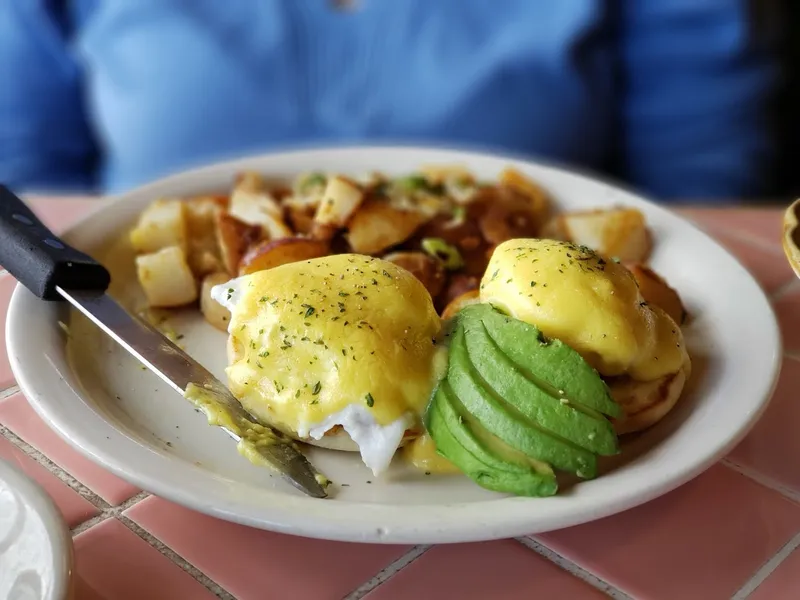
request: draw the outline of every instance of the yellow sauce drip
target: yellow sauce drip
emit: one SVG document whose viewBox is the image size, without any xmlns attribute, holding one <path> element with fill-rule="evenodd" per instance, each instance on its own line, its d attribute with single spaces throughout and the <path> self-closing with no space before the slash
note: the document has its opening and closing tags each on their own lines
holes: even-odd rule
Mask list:
<svg viewBox="0 0 800 600">
<path fill-rule="evenodd" d="M 437 453 L 435 443 L 429 435 L 425 433 L 408 444 L 403 449 L 403 458 L 418 469 L 427 473 L 438 473 L 442 474 L 451 473 L 459 473 L 460 471 L 455 465 L 441 455 Z"/>
<path fill-rule="evenodd" d="M 261 455 L 260 449 L 277 443 L 292 443 L 291 441 L 278 438 L 270 429 L 259 424 L 235 415 L 219 401 L 215 392 L 211 389 L 190 383 L 187 387 L 184 396 L 206 415 L 209 425 L 226 428 L 240 437 L 237 447 L 238 453 L 256 466 L 274 468 L 272 464 Z M 320 475 L 316 477 L 320 484 L 324 486 L 330 483 L 325 477 Z"/>
</svg>

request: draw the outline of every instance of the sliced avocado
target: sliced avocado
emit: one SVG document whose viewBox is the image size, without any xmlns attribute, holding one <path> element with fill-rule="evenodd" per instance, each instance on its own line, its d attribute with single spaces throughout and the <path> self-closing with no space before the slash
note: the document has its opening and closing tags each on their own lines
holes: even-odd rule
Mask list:
<svg viewBox="0 0 800 600">
<path fill-rule="evenodd" d="M 523 415 L 535 422 L 543 429 L 551 432 L 585 449 L 601 455 L 612 455 L 618 452 L 617 437 L 610 421 L 595 411 L 590 415 L 580 411 L 564 396 L 553 392 L 550 386 L 540 387 L 535 380 L 527 379 L 488 335 L 482 320 L 466 316 L 462 318 L 469 358 L 477 373 L 499 396 L 519 410 Z M 537 348 L 542 361 L 553 360 L 548 347 L 542 351 Z M 539 344 L 538 337 L 520 340 L 520 344 Z M 599 377 L 595 374 L 588 374 L 584 372 L 577 375 Z"/>
<path fill-rule="evenodd" d="M 453 336 L 449 352 L 450 360 L 448 368 L 447 379 L 455 395 L 467 410 L 490 432 L 512 447 L 539 461 L 546 462 L 558 469 L 574 473 L 580 477 L 588 479 L 596 476 L 597 460 L 595 455 L 553 433 L 544 430 L 499 396 L 481 379 L 470 362 L 465 343 L 462 319 Z"/>
<path fill-rule="evenodd" d="M 437 447 L 438 452 L 452 462 L 477 484 L 487 489 L 524 496 L 552 496 L 557 492 L 558 486 L 555 476 L 547 464 L 539 464 L 538 469 L 529 463 L 504 460 L 498 454 L 487 449 L 472 429 L 475 424 L 470 425 L 451 403 L 453 398 L 446 381 L 442 381 L 436 391 L 426 413 L 426 426 Z M 483 430 L 482 434 L 494 437 L 489 433 Z"/>
<path fill-rule="evenodd" d="M 570 403 L 585 412 L 595 411 L 613 417 L 619 417 L 622 413 L 620 406 L 613 400 L 607 386 L 594 369 L 572 348 L 559 340 L 547 340 L 536 327 L 505 315 L 487 304 L 476 304 L 464 308 L 460 315 L 463 320 L 478 318 L 482 319 L 488 334 L 511 362 L 529 379 L 536 382 L 539 387 L 549 387 L 551 391 L 568 399 Z M 530 339 L 539 339 L 539 344 L 531 343 Z"/>
</svg>

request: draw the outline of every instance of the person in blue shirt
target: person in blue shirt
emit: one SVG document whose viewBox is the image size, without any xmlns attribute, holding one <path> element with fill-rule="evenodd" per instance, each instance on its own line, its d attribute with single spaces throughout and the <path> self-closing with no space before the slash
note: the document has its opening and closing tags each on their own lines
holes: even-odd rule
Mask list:
<svg viewBox="0 0 800 600">
<path fill-rule="evenodd" d="M 767 117 L 779 77 L 776 36 L 753 19 L 749 0 L 355 0 L 343 8 L 327 0 L 1 0 L 0 5 L 0 180 L 19 191 L 120 191 L 189 166 L 298 145 L 395 142 L 488 148 L 609 174 L 661 199 L 733 199 L 760 195 L 770 188 L 769 171 L 776 149 Z"/>
</svg>

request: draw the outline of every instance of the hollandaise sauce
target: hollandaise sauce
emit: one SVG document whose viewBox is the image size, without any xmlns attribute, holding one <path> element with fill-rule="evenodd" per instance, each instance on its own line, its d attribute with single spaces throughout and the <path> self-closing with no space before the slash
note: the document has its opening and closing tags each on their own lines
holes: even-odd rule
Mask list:
<svg viewBox="0 0 800 600">
<path fill-rule="evenodd" d="M 678 371 L 687 358 L 680 329 L 663 310 L 644 301 L 634 278 L 627 268 L 613 261 L 607 261 L 587 247 L 559 241 L 539 239 L 515 239 L 500 244 L 494 252 L 480 286 L 480 301 L 491 304 L 509 315 L 539 328 L 546 336 L 561 340 L 576 350 L 603 376 L 628 375 L 636 380 L 647 381 Z"/>
<path fill-rule="evenodd" d="M 435 338 L 441 325 L 426 289 L 413 275 L 391 263 L 359 255 L 338 255 L 320 259 L 298 262 L 245 276 L 231 283 L 227 294 L 232 315 L 230 327 L 231 362 L 227 370 L 230 389 L 251 414 L 305 438 L 314 425 L 354 404 L 367 411 L 380 426 L 387 426 L 409 414 L 420 415 L 436 381 L 437 348 Z"/>
<path fill-rule="evenodd" d="M 260 449 L 279 443 L 293 443 L 287 438 L 280 439 L 268 428 L 262 425 L 240 417 L 232 413 L 224 404 L 220 402 L 212 389 L 190 383 L 185 390 L 184 396 L 207 417 L 209 425 L 223 427 L 237 435 L 240 439 L 237 445 L 237 449 L 240 454 L 256 466 L 274 468 L 262 455 Z M 330 483 L 324 476 L 318 475 L 317 480 L 324 487 Z"/>
<path fill-rule="evenodd" d="M 436 473 L 445 474 L 462 472 L 455 465 L 446 458 L 437 452 L 435 443 L 428 433 L 424 433 L 407 444 L 403 449 L 402 453 L 405 460 L 416 468 L 427 473 Z"/>
</svg>

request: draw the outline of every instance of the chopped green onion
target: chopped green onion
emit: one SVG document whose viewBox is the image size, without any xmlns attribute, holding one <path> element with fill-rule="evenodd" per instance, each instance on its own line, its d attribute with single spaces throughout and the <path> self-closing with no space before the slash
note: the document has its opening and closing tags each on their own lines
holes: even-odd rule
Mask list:
<svg viewBox="0 0 800 600">
<path fill-rule="evenodd" d="M 449 244 L 440 238 L 424 238 L 421 243 L 421 247 L 425 253 L 441 262 L 446 269 L 451 270 L 456 270 L 462 267 L 464 264 L 463 260 L 457 248 Z"/>
</svg>

